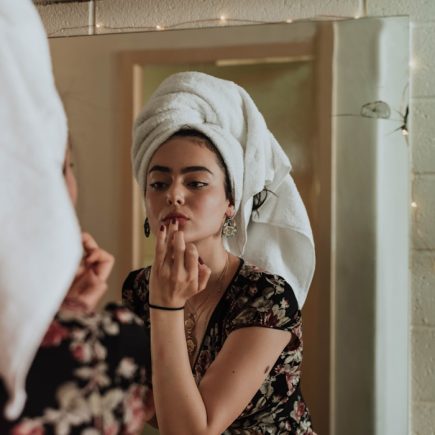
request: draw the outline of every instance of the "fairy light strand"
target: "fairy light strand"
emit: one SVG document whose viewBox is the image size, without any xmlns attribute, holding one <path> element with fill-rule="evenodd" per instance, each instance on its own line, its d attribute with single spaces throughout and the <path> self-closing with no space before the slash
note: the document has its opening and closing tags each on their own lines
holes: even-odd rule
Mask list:
<svg viewBox="0 0 435 435">
<path fill-rule="evenodd" d="M 284 20 L 273 21 L 269 21 L 250 19 L 230 18 L 225 15 L 221 15 L 217 18 L 207 18 L 180 22 L 167 25 L 160 24 L 144 26 L 122 26 L 122 27 L 106 25 L 100 22 L 95 25 L 96 34 L 103 34 L 110 33 L 110 31 L 116 31 L 113 33 L 124 31 L 130 32 L 139 31 L 159 31 L 181 29 L 189 28 L 186 26 L 194 26 L 208 24 L 224 25 L 237 24 L 278 24 L 313 21 L 314 20 L 321 21 L 334 19 L 335 20 L 341 20 L 356 19 L 355 17 L 345 16 L 340 16 L 320 15 L 308 18 L 293 19 L 289 17 Z M 48 34 L 49 37 L 61 36 L 65 36 L 64 34 L 71 31 L 89 31 L 89 25 L 85 25 L 81 26 L 63 27 Z"/>
</svg>

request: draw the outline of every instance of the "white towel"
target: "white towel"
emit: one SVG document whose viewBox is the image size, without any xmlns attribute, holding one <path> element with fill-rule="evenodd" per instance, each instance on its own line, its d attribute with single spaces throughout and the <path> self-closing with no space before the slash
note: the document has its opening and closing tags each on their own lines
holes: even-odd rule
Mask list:
<svg viewBox="0 0 435 435">
<path fill-rule="evenodd" d="M 140 186 L 145 189 L 147 167 L 154 152 L 162 143 L 178 130 L 185 128 L 196 129 L 209 137 L 220 152 L 228 169 L 232 183 L 236 212 L 237 236 L 227 240 L 227 248 L 235 255 L 241 256 L 247 261 L 285 278 L 293 287 L 300 309 L 303 305 L 314 273 L 315 261 L 313 237 L 307 213 L 290 173 L 291 165 L 287 156 L 267 127 L 263 117 L 246 91 L 235 83 L 197 72 L 184 72 L 175 74 L 164 80 L 145 106 L 135 123 L 132 159 L 135 176 Z M 271 191 L 258 212 L 252 213 L 253 196 L 265 188 Z"/>
<path fill-rule="evenodd" d="M 81 256 L 80 232 L 73 208 L 66 189 L 62 174 L 62 168 L 67 136 L 67 124 L 61 102 L 56 91 L 52 74 L 48 44 L 38 13 L 29 0 L 0 0 L 0 253 L 0 374 L 10 395 L 5 415 L 11 419 L 19 415 L 25 402 L 24 386 L 27 373 L 43 335 L 60 304 L 73 278 Z"/>
</svg>

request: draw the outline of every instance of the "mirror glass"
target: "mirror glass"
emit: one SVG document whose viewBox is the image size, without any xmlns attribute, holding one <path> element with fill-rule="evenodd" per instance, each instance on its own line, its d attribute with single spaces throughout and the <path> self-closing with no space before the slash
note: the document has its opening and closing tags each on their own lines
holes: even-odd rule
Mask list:
<svg viewBox="0 0 435 435">
<path fill-rule="evenodd" d="M 135 116 L 152 92 L 165 77 L 177 71 L 196 70 L 234 81 L 247 89 L 263 114 L 269 127 L 292 160 L 294 177 L 308 210 L 316 240 L 317 269 L 307 302 L 303 309 L 305 342 L 302 387 L 312 413 L 315 430 L 321 434 L 398 434 L 406 424 L 406 350 L 400 342 L 389 340 L 390 334 L 406 334 L 407 299 L 402 284 L 407 282 L 408 153 L 405 133 L 407 128 L 408 20 L 402 17 L 337 21 L 307 21 L 289 24 L 271 24 L 59 38 L 50 40 L 56 80 L 67 110 L 79 189 L 78 213 L 81 223 L 117 260 L 106 299 L 119 299 L 121 284 L 128 271 L 152 261 L 152 241 L 145 241 L 142 228 L 144 218 L 141 194 L 133 183 L 130 165 L 131 126 Z M 403 364 L 396 361 L 405 355 Z M 396 417 L 401 409 L 404 417 Z"/>
</svg>

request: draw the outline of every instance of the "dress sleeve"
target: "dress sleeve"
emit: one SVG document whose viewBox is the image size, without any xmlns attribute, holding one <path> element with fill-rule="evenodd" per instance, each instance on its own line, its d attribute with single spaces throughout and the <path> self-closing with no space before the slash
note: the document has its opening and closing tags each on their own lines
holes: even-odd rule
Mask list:
<svg viewBox="0 0 435 435">
<path fill-rule="evenodd" d="M 299 324 L 300 318 L 300 313 L 294 293 L 290 285 L 282 277 L 264 272 L 251 275 L 240 290 L 232 305 L 228 333 L 240 328 L 256 326 L 284 330 L 292 332 L 295 327 Z"/>
<path fill-rule="evenodd" d="M 148 289 L 147 269 L 141 269 L 129 273 L 122 286 L 122 300 L 124 305 L 141 318 L 146 323 L 148 320 L 147 299 Z"/>
</svg>

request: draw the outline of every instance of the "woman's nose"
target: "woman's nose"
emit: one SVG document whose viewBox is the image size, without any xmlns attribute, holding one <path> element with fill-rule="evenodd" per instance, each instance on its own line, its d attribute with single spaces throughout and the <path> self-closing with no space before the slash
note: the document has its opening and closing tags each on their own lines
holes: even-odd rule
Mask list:
<svg viewBox="0 0 435 435">
<path fill-rule="evenodd" d="M 180 205 L 184 204 L 184 194 L 183 194 L 181 186 L 179 186 L 173 185 L 167 192 L 167 201 L 168 205 Z"/>
</svg>

